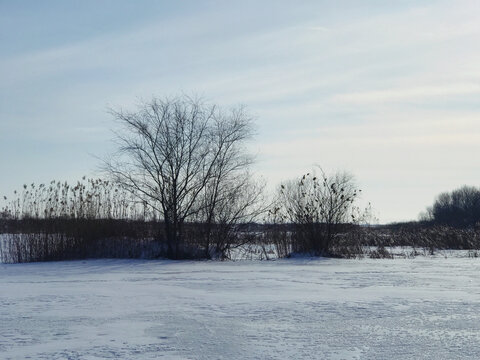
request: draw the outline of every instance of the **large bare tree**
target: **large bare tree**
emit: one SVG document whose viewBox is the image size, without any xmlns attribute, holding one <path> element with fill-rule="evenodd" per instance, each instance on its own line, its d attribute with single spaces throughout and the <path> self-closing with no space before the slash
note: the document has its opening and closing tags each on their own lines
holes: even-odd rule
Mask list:
<svg viewBox="0 0 480 360">
<path fill-rule="evenodd" d="M 227 189 L 231 189 L 232 181 L 245 172 L 253 159 L 247 155 L 244 144 L 252 135 L 252 121 L 242 106 L 229 111 L 224 111 L 214 105 L 206 105 L 199 100 L 184 96 L 173 98 L 154 99 L 140 106 L 134 112 L 112 111 L 113 115 L 123 126 L 117 134 L 119 152 L 107 162 L 106 168 L 113 180 L 137 196 L 139 200 L 149 205 L 163 219 L 167 243 L 167 256 L 171 258 L 185 257 L 185 224 L 190 220 L 214 221 L 214 216 L 222 203 L 226 200 Z"/>
</svg>

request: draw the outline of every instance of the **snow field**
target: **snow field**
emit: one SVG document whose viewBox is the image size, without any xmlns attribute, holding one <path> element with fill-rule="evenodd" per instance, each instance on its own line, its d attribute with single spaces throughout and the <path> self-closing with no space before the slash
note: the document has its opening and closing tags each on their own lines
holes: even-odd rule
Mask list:
<svg viewBox="0 0 480 360">
<path fill-rule="evenodd" d="M 191 262 L 129 260 L 98 260 L 0 265 L 0 359 L 334 359 L 480 359 L 480 258 L 440 258 L 419 257 L 414 259 L 374 260 L 311 259 L 303 258 L 275 261 Z"/>
</svg>

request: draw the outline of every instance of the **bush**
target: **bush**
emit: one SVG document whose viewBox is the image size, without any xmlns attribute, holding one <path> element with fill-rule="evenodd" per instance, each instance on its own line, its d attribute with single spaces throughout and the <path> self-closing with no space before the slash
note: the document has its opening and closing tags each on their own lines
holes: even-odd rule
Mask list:
<svg viewBox="0 0 480 360">
<path fill-rule="evenodd" d="M 352 176 L 341 172 L 328 176 L 320 169 L 319 177 L 313 173 L 308 173 L 297 179 L 289 181 L 281 185 L 278 191 L 278 198 L 273 212 L 280 223 L 292 224 L 291 243 L 291 251 L 309 253 L 319 256 L 336 256 L 341 248 L 338 242 L 347 233 L 353 229 L 352 225 L 360 223 L 368 212 L 361 212 L 355 203 L 361 191 L 356 187 Z"/>
</svg>

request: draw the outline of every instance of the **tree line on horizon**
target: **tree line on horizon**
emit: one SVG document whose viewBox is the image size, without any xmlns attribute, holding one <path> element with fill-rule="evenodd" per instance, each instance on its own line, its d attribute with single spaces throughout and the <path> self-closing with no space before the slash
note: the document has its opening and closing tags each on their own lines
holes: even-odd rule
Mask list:
<svg viewBox="0 0 480 360">
<path fill-rule="evenodd" d="M 253 122 L 243 106 L 226 110 L 186 96 L 174 98 L 153 99 L 139 106 L 135 111 L 115 110 L 110 111 L 119 125 L 116 135 L 118 150 L 102 163 L 105 179 L 83 179 L 76 184 L 54 181 L 48 184 L 24 185 L 0 212 L 0 233 L 24 233 L 23 237 L 12 237 L 8 246 L 0 243 L 0 250 L 18 262 L 89 257 L 165 257 L 173 259 L 194 258 L 227 258 L 234 248 L 245 244 L 258 242 L 273 244 L 279 257 L 297 252 L 326 256 L 349 256 L 365 244 L 382 245 L 382 237 L 363 226 L 371 217 L 371 209 L 360 209 L 357 204 L 360 193 L 352 175 L 344 172 L 328 174 L 319 168 L 281 184 L 273 200 L 265 197 L 264 184 L 251 176 L 250 167 L 254 161 L 246 146 L 253 136 Z M 472 187 L 464 187 L 449 193 L 441 194 L 423 218 L 423 224 L 460 228 L 474 228 L 480 219 L 480 189 Z M 260 231 L 253 231 L 258 223 L 263 224 Z M 26 241 L 25 234 L 31 234 Z"/>
</svg>

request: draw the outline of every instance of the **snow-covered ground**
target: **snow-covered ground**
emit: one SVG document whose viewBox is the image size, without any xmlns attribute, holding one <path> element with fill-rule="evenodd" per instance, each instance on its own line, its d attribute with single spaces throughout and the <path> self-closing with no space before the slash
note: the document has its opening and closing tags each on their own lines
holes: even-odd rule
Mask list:
<svg viewBox="0 0 480 360">
<path fill-rule="evenodd" d="M 100 260 L 0 265 L 0 359 L 323 359 L 480 359 L 480 259 L 449 257 L 418 257 L 414 259 L 379 260 L 295 259 L 273 261 L 191 262 L 129 260 Z"/>
</svg>

